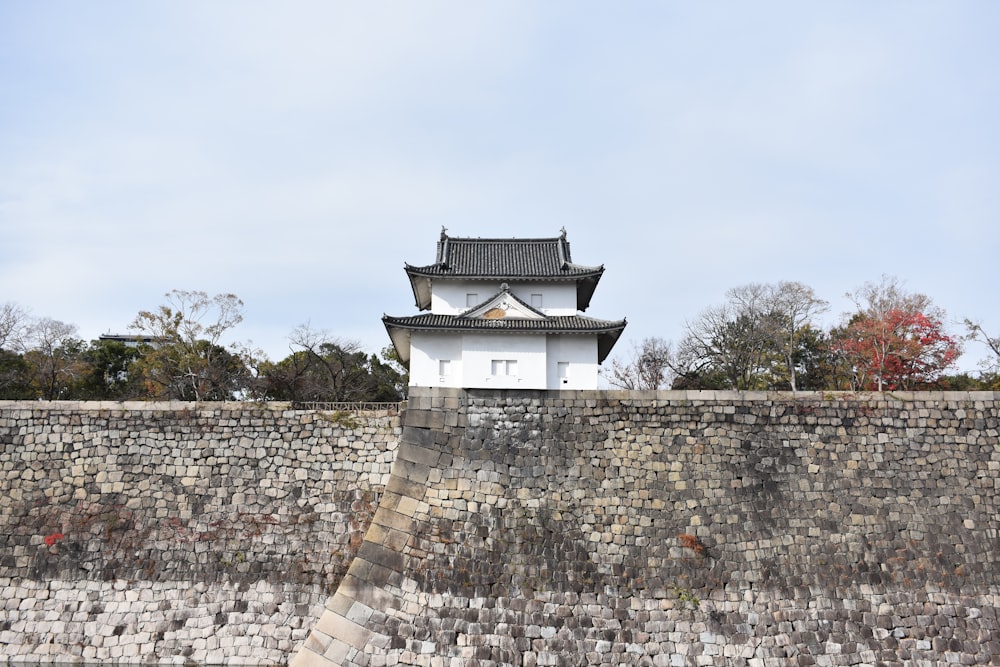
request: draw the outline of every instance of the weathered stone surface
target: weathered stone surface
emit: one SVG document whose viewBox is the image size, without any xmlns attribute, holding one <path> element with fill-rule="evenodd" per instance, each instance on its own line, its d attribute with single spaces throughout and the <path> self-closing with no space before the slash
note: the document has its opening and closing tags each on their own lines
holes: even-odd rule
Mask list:
<svg viewBox="0 0 1000 667">
<path fill-rule="evenodd" d="M 0 402 L 0 555 L 0 660 L 149 662 L 158 660 L 215 663 L 277 664 L 299 648 L 358 551 L 388 479 L 401 428 L 395 414 L 345 414 L 298 410 L 275 404 L 93 403 Z"/>
<path fill-rule="evenodd" d="M 731 665 L 1000 664 L 1000 539 L 1000 420 L 996 393 L 932 393 L 840 395 L 715 392 L 507 392 L 435 390 L 410 396 L 421 407 L 420 425 L 406 423 L 400 448 L 417 454 L 396 461 L 382 509 L 406 518 L 394 523 L 410 540 L 395 540 L 390 565 L 396 576 L 370 576 L 359 565 L 344 596 L 357 596 L 379 612 L 364 623 L 374 639 L 356 651 L 312 665 L 578 664 Z M 387 532 L 378 524 L 368 536 L 385 546 Z M 378 591 L 386 593 L 382 608 L 371 604 Z"/>
<path fill-rule="evenodd" d="M 239 404 L 0 403 L 0 660 L 276 664 L 290 659 L 298 666 L 639 664 L 643 665 L 877 665 L 999 664 L 1000 396 L 989 392 L 840 395 L 715 392 L 509 392 L 415 391 L 409 406 L 424 413 L 403 430 L 393 417 L 360 417 Z"/>
</svg>

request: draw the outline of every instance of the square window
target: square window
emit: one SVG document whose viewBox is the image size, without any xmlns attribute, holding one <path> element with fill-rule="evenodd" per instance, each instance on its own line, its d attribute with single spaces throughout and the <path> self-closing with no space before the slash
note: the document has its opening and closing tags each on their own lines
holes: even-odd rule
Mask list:
<svg viewBox="0 0 1000 667">
<path fill-rule="evenodd" d="M 517 360 L 491 360 L 491 374 L 495 377 L 515 377 L 517 374 Z"/>
</svg>

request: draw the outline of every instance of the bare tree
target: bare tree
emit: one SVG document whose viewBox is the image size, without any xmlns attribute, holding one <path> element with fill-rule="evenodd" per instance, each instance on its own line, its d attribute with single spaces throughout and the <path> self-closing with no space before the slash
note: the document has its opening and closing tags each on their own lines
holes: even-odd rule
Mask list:
<svg viewBox="0 0 1000 667">
<path fill-rule="evenodd" d="M 776 337 L 776 324 L 772 316 L 773 289 L 768 285 L 754 283 L 728 290 L 726 303 L 704 310 L 695 321 L 686 323 L 687 332 L 679 347 L 678 354 L 685 363 L 688 372 L 698 372 L 707 367 L 713 367 L 723 374 L 732 387 L 738 389 L 752 389 L 767 383 L 762 377 L 773 365 L 773 342 Z"/>
<path fill-rule="evenodd" d="M 30 323 L 30 319 L 27 311 L 16 304 L 8 302 L 0 306 L 0 350 L 11 351 L 18 351 L 23 350 L 23 344 Z"/>
<path fill-rule="evenodd" d="M 292 333 L 289 339 L 292 344 L 306 353 L 309 367 L 319 370 L 318 377 L 314 377 L 324 389 L 329 400 L 336 401 L 360 400 L 364 395 L 366 387 L 367 371 L 363 366 L 368 357 L 363 353 L 360 343 L 335 337 L 325 330 L 312 329 L 309 324 L 298 326 Z"/>
<path fill-rule="evenodd" d="M 335 337 L 327 331 L 313 328 L 308 323 L 297 327 L 289 336 L 292 354 L 277 363 L 266 362 L 262 365 L 257 382 L 257 391 L 261 396 L 275 400 L 334 402 L 380 400 L 398 400 L 399 392 L 392 387 L 381 386 L 390 374 L 387 366 L 377 363 L 377 357 L 367 355 L 358 342 Z"/>
<path fill-rule="evenodd" d="M 993 357 L 982 361 L 981 365 L 987 373 L 1000 374 L 1000 336 L 992 337 L 987 334 L 980 323 L 967 318 L 963 321 L 967 331 L 967 339 L 977 341 L 987 346 Z"/>
<path fill-rule="evenodd" d="M 669 388 L 674 376 L 672 365 L 673 352 L 670 342 L 659 338 L 645 338 L 639 346 L 633 345 L 631 353 L 626 362 L 618 359 L 613 360 L 610 371 L 605 375 L 612 386 L 628 390 L 653 390 Z"/>
<path fill-rule="evenodd" d="M 77 326 L 48 318 L 41 318 L 28 325 L 25 335 L 26 359 L 32 367 L 32 384 L 41 398 L 52 400 L 64 396 L 69 384 L 81 373 L 81 365 L 78 358 L 83 344 L 76 336 Z"/>
<path fill-rule="evenodd" d="M 827 301 L 817 298 L 813 289 L 799 282 L 779 282 L 770 296 L 773 311 L 776 316 L 774 330 L 777 344 L 783 352 L 789 376 L 790 387 L 792 391 L 796 391 L 796 366 L 794 357 L 797 349 L 797 340 L 803 328 L 809 326 L 817 315 L 830 309 Z"/>
<path fill-rule="evenodd" d="M 725 303 L 705 309 L 695 320 L 687 322 L 685 335 L 679 344 L 672 359 L 672 368 L 683 384 L 695 387 L 726 387 L 744 390 L 770 388 L 788 383 L 793 391 L 797 389 L 796 364 L 802 351 L 805 333 L 816 316 L 828 308 L 828 304 L 815 296 L 813 289 L 799 282 L 783 282 L 776 284 L 752 283 L 727 290 Z"/>
<path fill-rule="evenodd" d="M 930 297 L 919 293 L 908 292 L 897 277 L 883 274 L 878 282 L 870 281 L 853 291 L 846 294 L 856 305 L 860 313 L 871 316 L 882 317 L 894 310 L 900 310 L 908 312 L 916 312 L 943 317 L 942 310 L 934 306 Z"/>
<path fill-rule="evenodd" d="M 220 294 L 210 298 L 206 292 L 174 290 L 166 295 L 167 303 L 152 311 L 141 311 L 129 327 L 151 339 L 150 349 L 143 357 L 139 365 L 153 396 L 184 400 L 221 400 L 229 398 L 238 390 L 246 369 L 238 355 L 221 345 L 223 335 L 242 321 L 243 302 L 233 294 Z"/>
<path fill-rule="evenodd" d="M 164 342 L 182 342 L 191 344 L 202 339 L 212 345 L 219 345 L 223 334 L 241 322 L 243 302 L 233 294 L 220 294 L 210 297 L 204 291 L 193 291 L 173 290 L 165 295 L 168 302 L 154 311 L 141 311 L 129 327 Z"/>
</svg>

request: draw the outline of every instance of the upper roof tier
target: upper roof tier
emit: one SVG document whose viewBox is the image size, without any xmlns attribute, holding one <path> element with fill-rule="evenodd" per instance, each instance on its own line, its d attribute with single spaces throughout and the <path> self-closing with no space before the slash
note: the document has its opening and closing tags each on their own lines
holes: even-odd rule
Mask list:
<svg viewBox="0 0 1000 667">
<path fill-rule="evenodd" d="M 437 247 L 437 256 L 434 264 L 423 266 L 404 265 L 411 282 L 418 308 L 425 311 L 431 307 L 431 281 L 443 279 L 463 280 L 542 281 L 576 282 L 577 286 L 577 310 L 585 311 L 604 270 L 604 266 L 587 266 L 573 263 L 565 228 L 559 237 L 532 239 L 490 239 L 449 237 L 443 228 Z"/>
</svg>

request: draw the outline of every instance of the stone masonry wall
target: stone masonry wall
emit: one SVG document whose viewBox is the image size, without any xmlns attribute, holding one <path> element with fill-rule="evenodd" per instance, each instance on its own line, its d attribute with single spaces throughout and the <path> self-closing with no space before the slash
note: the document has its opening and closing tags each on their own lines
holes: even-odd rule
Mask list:
<svg viewBox="0 0 1000 667">
<path fill-rule="evenodd" d="M 425 390 L 410 397 L 393 472 L 357 557 L 293 661 L 292 667 L 419 665 L 754 665 L 891 665 L 1000 664 L 1000 393 L 784 394 L 720 392 L 510 392 Z"/>
<path fill-rule="evenodd" d="M 291 409 L 282 404 L 0 402 L 0 661 L 66 661 L 282 664 L 301 642 L 353 559 L 387 482 L 400 431 L 396 414 L 346 413 Z"/>
</svg>

